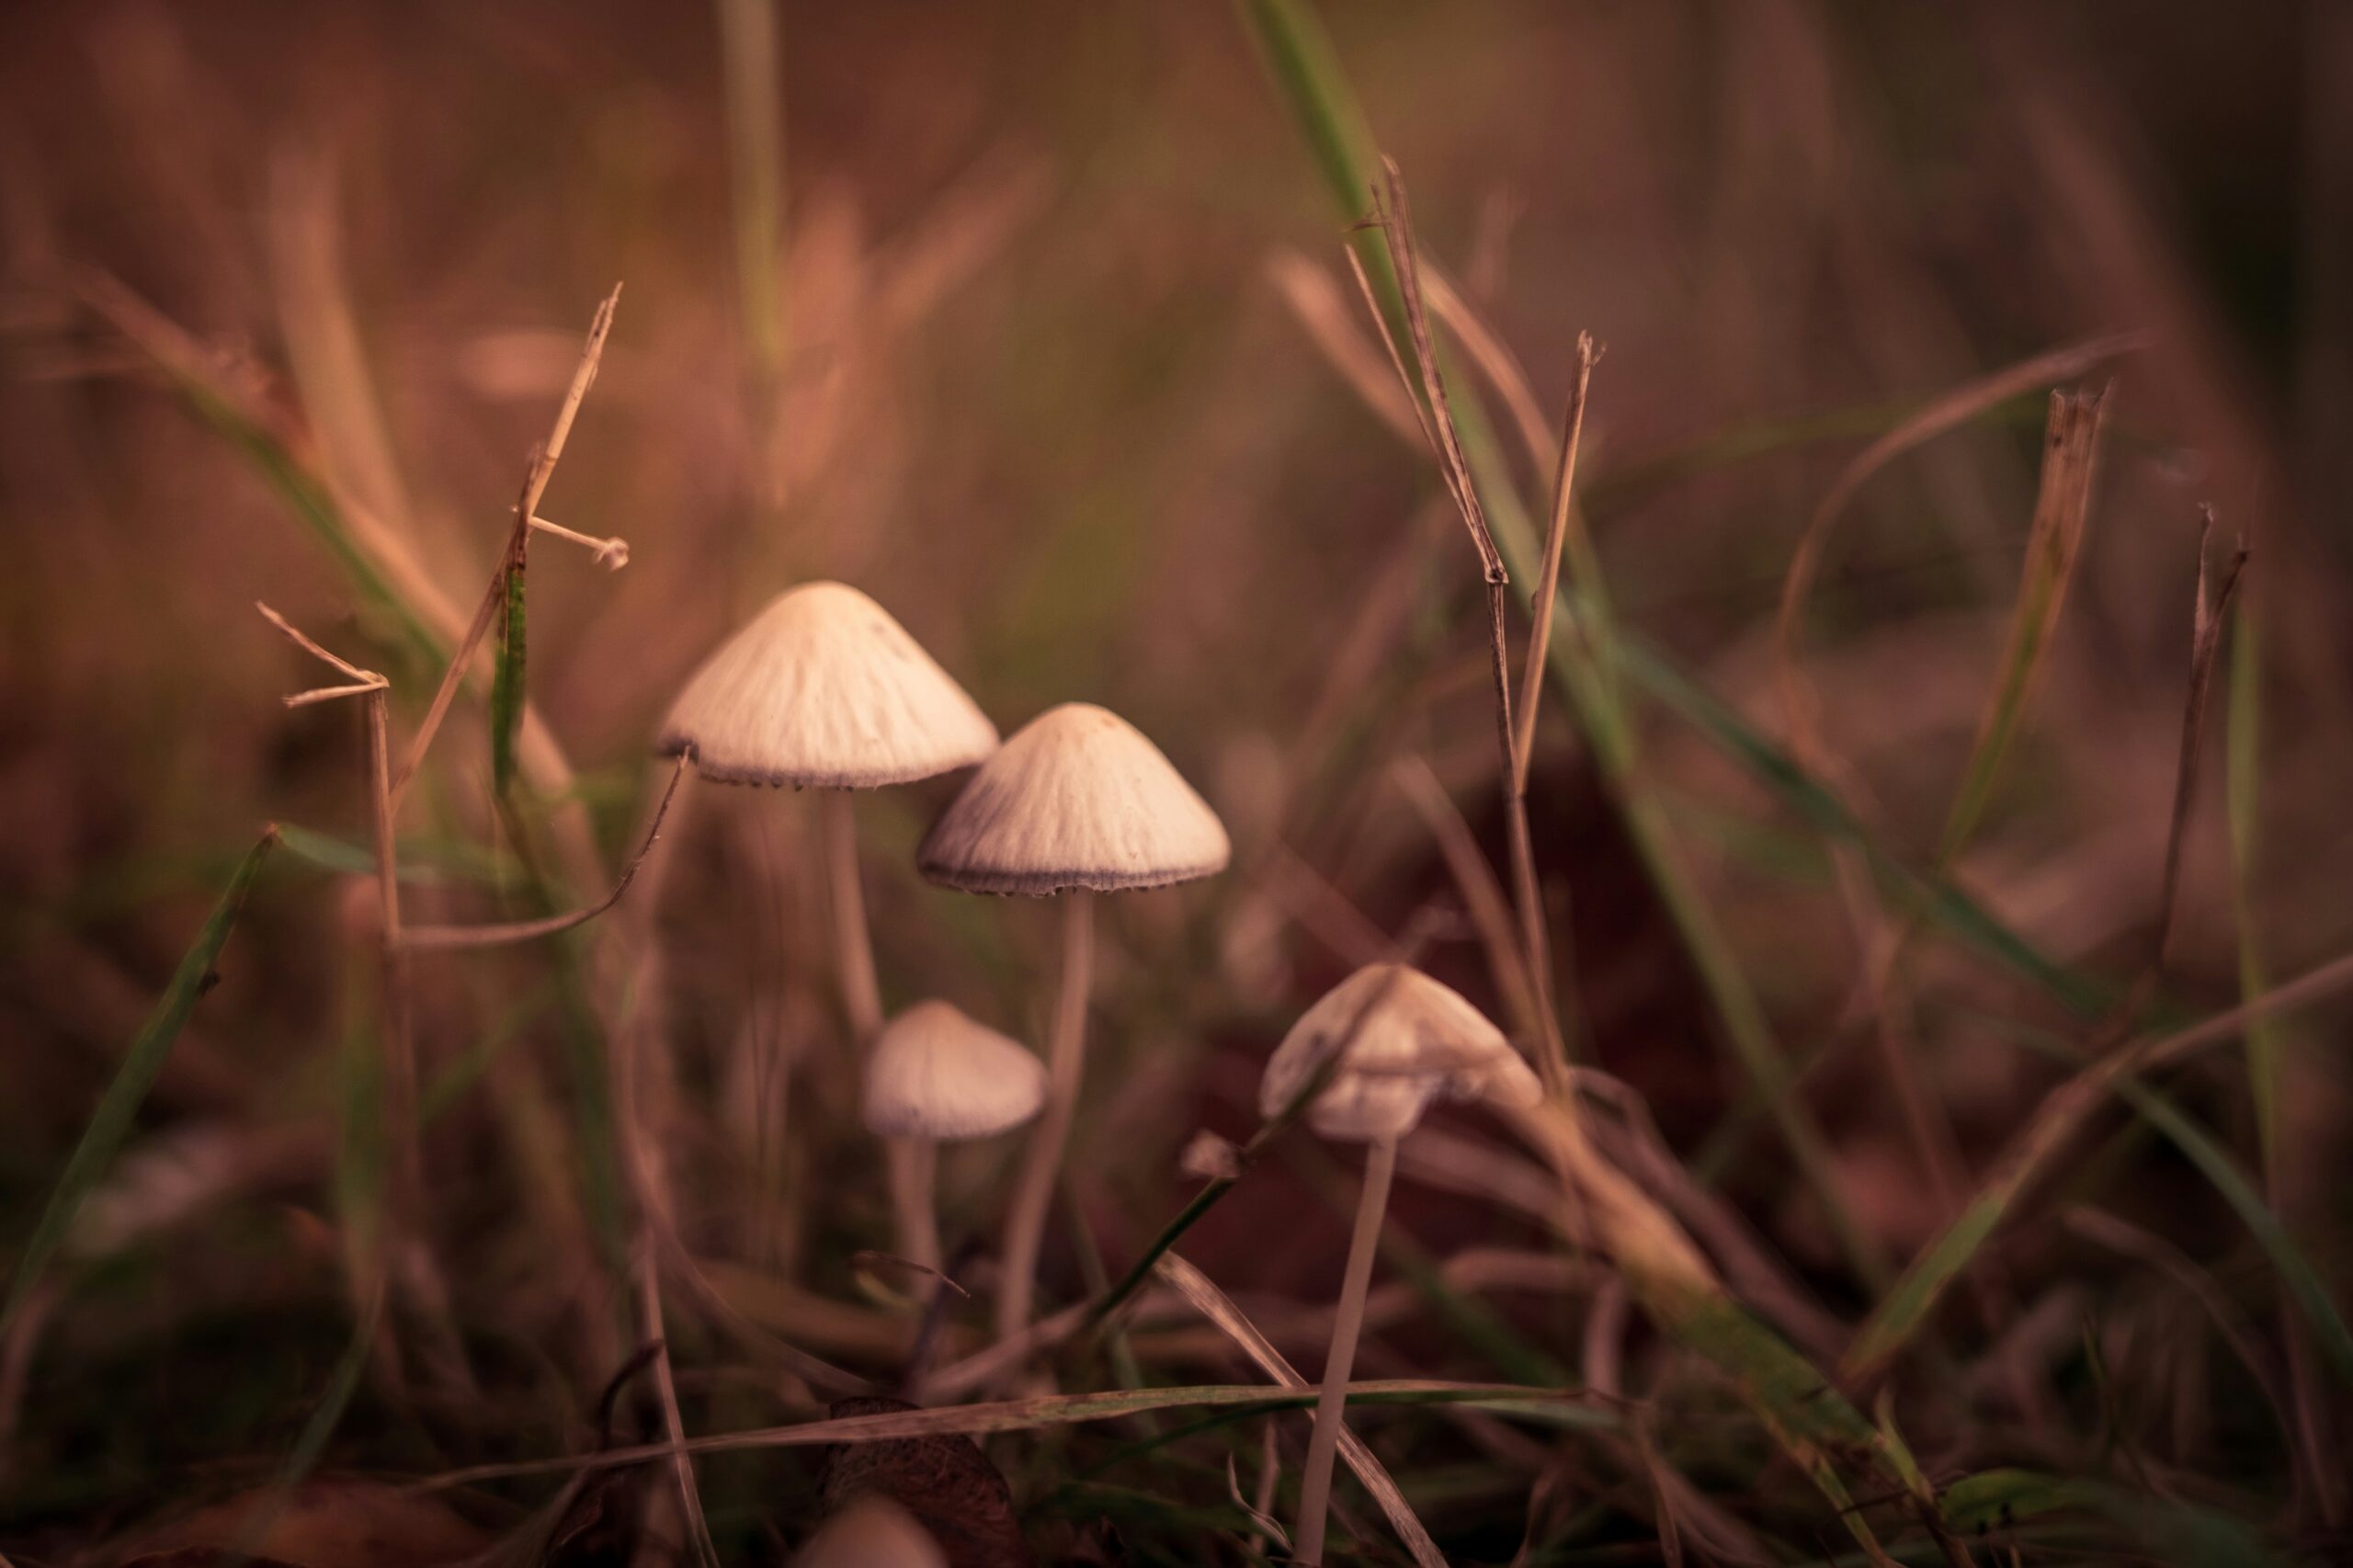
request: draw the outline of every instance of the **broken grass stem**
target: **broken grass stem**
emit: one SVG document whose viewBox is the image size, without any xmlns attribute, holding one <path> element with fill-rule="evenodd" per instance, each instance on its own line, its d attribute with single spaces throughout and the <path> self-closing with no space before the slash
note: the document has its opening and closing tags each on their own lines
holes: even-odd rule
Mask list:
<svg viewBox="0 0 2353 1568">
<path fill-rule="evenodd" d="M 470 626 L 452 654 L 442 679 L 392 785 L 392 804 L 395 814 L 504 598 L 508 572 L 530 528 L 533 515 L 563 448 L 581 403 L 596 378 L 622 288 L 618 282 L 595 313 L 574 373 L 546 443 L 532 453 L 510 536 Z"/>
<path fill-rule="evenodd" d="M 583 926 L 618 905 L 654 846 L 690 759 L 681 755 L 660 801 L 646 835 L 606 897 L 582 909 L 534 920 L 483 926 L 422 926 L 404 930 L 397 938 L 399 947 L 408 952 L 475 949 L 517 943 L 557 934 Z"/>
</svg>

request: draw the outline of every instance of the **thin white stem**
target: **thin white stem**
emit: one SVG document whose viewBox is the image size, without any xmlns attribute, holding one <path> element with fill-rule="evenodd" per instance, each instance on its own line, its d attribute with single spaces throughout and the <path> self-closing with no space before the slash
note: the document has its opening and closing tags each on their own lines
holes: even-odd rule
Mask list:
<svg viewBox="0 0 2353 1568">
<path fill-rule="evenodd" d="M 1363 1319 L 1370 1273 L 1395 1165 L 1397 1146 L 1394 1137 L 1375 1141 L 1368 1149 L 1360 1198 L 1320 1391 L 1313 1427 L 1302 1479 L 1301 1509 L 1294 1539 L 1293 1562 L 1303 1565 L 1321 1562 L 1336 1455 L 1343 1429 L 1346 1395 Z"/>
<path fill-rule="evenodd" d="M 1086 1012 L 1093 964 L 1093 894 L 1082 890 L 1063 895 L 1063 948 L 1058 1002 L 1049 1054 L 1049 1089 L 1046 1108 L 1026 1153 L 1008 1212 L 996 1314 L 996 1329 L 1000 1341 L 1020 1333 L 1028 1326 L 1033 1301 L 1035 1271 L 1047 1214 L 1075 1110 L 1083 1074 Z"/>
<path fill-rule="evenodd" d="M 881 1029 L 883 1020 L 870 928 L 864 906 L 851 799 L 846 790 L 823 790 L 819 796 L 829 896 L 833 915 L 838 979 L 856 1053 L 863 1053 Z M 885 1140 L 886 1170 L 896 1229 L 897 1254 L 935 1271 L 941 1266 L 930 1185 L 932 1160 L 918 1156 L 911 1140 Z"/>
<path fill-rule="evenodd" d="M 835 933 L 837 973 L 845 1009 L 858 1048 L 862 1051 L 881 1028 L 882 1014 L 870 937 L 863 901 L 852 808 L 847 793 L 838 790 L 819 791 L 829 893 Z"/>
<path fill-rule="evenodd" d="M 936 1207 L 937 1142 L 922 1137 L 899 1137 L 886 1140 L 901 1256 L 930 1272 L 918 1279 L 915 1292 L 926 1301 L 936 1290 L 938 1275 L 943 1267 L 943 1256 Z"/>
</svg>

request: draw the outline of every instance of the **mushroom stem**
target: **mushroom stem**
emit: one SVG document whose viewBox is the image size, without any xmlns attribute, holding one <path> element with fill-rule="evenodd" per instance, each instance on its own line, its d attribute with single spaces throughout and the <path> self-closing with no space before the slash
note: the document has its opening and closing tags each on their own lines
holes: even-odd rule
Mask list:
<svg viewBox="0 0 2353 1568">
<path fill-rule="evenodd" d="M 996 1327 L 1000 1340 L 1022 1332 L 1029 1322 L 1037 1262 L 1047 1213 L 1074 1114 L 1083 1073 L 1086 1012 L 1093 966 L 1094 927 L 1092 893 L 1081 889 L 1063 894 L 1063 956 L 1057 1006 L 1049 1053 L 1048 1102 L 1027 1151 L 1009 1208 L 997 1301 Z"/>
<path fill-rule="evenodd" d="M 838 980 L 845 1011 L 853 1037 L 854 1053 L 865 1051 L 881 1028 L 883 1018 L 870 929 L 864 905 L 851 798 L 845 790 L 828 790 L 818 791 Z M 887 1177 L 897 1227 L 896 1246 L 899 1255 L 932 1269 L 938 1267 L 937 1228 L 931 1221 L 929 1179 L 909 1139 L 885 1139 Z"/>
<path fill-rule="evenodd" d="M 835 929 L 836 967 L 845 1011 L 858 1047 L 862 1050 L 881 1028 L 882 1014 L 870 937 L 862 895 L 851 801 L 846 791 L 828 790 L 819 792 L 831 909 Z"/>
<path fill-rule="evenodd" d="M 893 1204 L 902 1256 L 937 1276 L 943 1267 L 943 1256 L 936 1208 L 937 1141 L 911 1136 L 887 1139 Z M 937 1280 L 927 1276 L 917 1282 L 915 1292 L 924 1301 L 932 1296 Z"/>
<path fill-rule="evenodd" d="M 1299 1522 L 1294 1534 L 1293 1562 L 1304 1565 L 1322 1562 L 1328 1502 L 1348 1383 L 1364 1315 L 1370 1277 L 1395 1165 L 1397 1140 L 1388 1136 L 1369 1144 L 1358 1206 L 1302 1482 Z"/>
</svg>

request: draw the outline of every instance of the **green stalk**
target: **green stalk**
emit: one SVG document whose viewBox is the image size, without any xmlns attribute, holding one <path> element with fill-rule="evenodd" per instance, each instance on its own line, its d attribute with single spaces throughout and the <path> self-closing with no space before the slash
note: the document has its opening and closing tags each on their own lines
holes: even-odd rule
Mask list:
<svg viewBox="0 0 2353 1568">
<path fill-rule="evenodd" d="M 490 714 L 493 782 L 496 795 L 508 797 L 516 773 L 516 744 L 525 703 L 527 646 L 526 553 L 519 548 L 506 570 L 499 640 L 495 648 L 494 678 L 490 698 Z"/>
<path fill-rule="evenodd" d="M 2261 817 L 2260 707 L 2262 686 L 2262 632 L 2247 595 L 2240 595 L 2234 611 L 2225 738 L 2227 816 L 2233 860 L 2232 893 L 2238 942 L 2238 963 L 2242 999 L 2256 997 L 2268 989 L 2256 911 Z M 2268 1017 L 2250 1024 L 2244 1040 L 2263 1168 L 2269 1185 L 2278 1169 L 2280 1027 Z"/>
</svg>

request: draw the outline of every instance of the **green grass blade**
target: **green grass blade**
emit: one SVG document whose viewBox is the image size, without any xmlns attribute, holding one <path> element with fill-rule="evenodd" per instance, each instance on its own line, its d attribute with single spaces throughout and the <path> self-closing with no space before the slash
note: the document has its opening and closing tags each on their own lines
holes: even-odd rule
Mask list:
<svg viewBox="0 0 2353 1568">
<path fill-rule="evenodd" d="M 2017 1533 L 2016 1526 L 2050 1515 L 2066 1513 L 2104 1517 L 2154 1560 L 2207 1568 L 2212 1565 L 2243 1564 L 2249 1568 L 2274 1568 L 2281 1560 L 2268 1551 L 2245 1524 L 2213 1510 L 2085 1479 L 2071 1478 L 2017 1469 L 1985 1470 L 1954 1483 L 1943 1494 L 1943 1506 L 1951 1528 L 1965 1535 Z"/>
<path fill-rule="evenodd" d="M 69 1159 L 18 1262 L 0 1326 L 11 1322 L 64 1237 L 84 1199 L 102 1176 L 126 1137 L 171 1048 L 205 989 L 259 869 L 278 837 L 274 827 L 266 832 L 238 865 L 222 896 L 174 973 L 157 1005 L 137 1034 Z"/>
<path fill-rule="evenodd" d="M 1344 211 L 1361 214 L 1369 201 L 1380 153 L 1376 139 L 1351 90 L 1330 39 L 1310 12 L 1290 0 L 1241 0 L 1246 30 L 1284 99 L 1291 105 L 1319 172 L 1337 206 Z M 1392 272 L 1387 288 L 1376 287 L 1385 304 L 1395 285 Z M 1373 245 L 1384 268 L 1389 265 L 1385 248 Z"/>
<path fill-rule="evenodd" d="M 2142 1118 L 2158 1129 L 2201 1173 L 2239 1218 L 2268 1259 L 2312 1329 L 2315 1342 L 2341 1381 L 2353 1387 L 2353 1335 L 2315 1268 L 2294 1244 L 2281 1221 L 2226 1149 L 2211 1135 L 2165 1096 L 2135 1078 L 2120 1079 L 2118 1092 Z"/>
<path fill-rule="evenodd" d="M 784 358 L 784 319 L 778 282 L 781 203 L 784 176 L 784 130 L 778 65 L 778 6 L 775 0 L 717 0 L 724 81 L 732 213 L 735 244 L 740 317 L 761 392 L 772 387 Z"/>
<path fill-rule="evenodd" d="M 2241 997 L 2259 996 L 2268 987 L 2256 911 L 2262 808 L 2260 739 L 2263 660 L 2261 629 L 2248 594 L 2241 593 L 2234 602 L 2225 742 L 2226 813 L 2232 855 L 2232 894 L 2237 935 Z M 2277 1169 L 2280 1028 L 2275 1020 L 2264 1017 L 2250 1024 L 2244 1040 L 2264 1171 Z"/>
<path fill-rule="evenodd" d="M 1955 1530 L 1972 1535 L 2053 1512 L 2086 1506 L 2085 1483 L 2018 1469 L 1993 1469 L 1964 1477 L 1944 1490 L 1941 1500 L 1948 1522 Z"/>
<path fill-rule="evenodd" d="M 516 745 L 525 702 L 527 642 L 527 555 L 518 549 L 504 574 L 504 594 L 490 703 L 493 787 L 501 798 L 509 793 L 516 771 Z"/>
<path fill-rule="evenodd" d="M 1998 1226 L 2018 1193 L 2018 1182 L 1998 1180 L 1975 1195 L 1927 1251 L 1918 1255 L 1858 1332 L 1846 1355 L 1849 1369 L 1874 1368 L 1897 1352 L 1916 1333 L 1952 1280 L 1961 1273 Z"/>
</svg>

